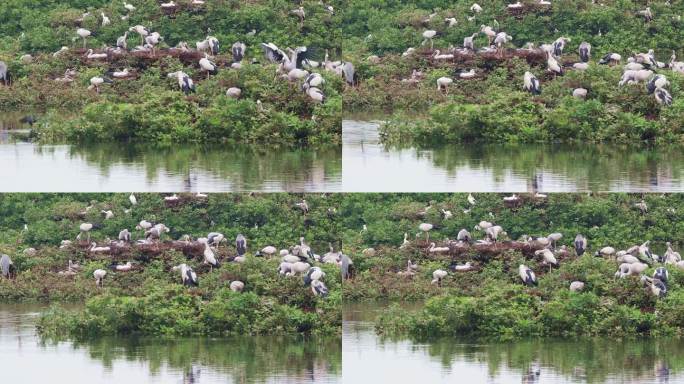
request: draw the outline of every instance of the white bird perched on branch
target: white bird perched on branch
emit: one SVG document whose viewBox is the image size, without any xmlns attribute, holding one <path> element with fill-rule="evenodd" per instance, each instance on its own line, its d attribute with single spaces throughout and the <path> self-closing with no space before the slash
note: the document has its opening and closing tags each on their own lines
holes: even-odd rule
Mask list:
<svg viewBox="0 0 684 384">
<path fill-rule="evenodd" d="M 103 13 L 105 12 L 101 12 L 102 22 L 101 24 L 103 28 L 104 27 L 107 26 L 111 24 L 111 20 Z"/>
<path fill-rule="evenodd" d="M 450 248 L 448 247 L 436 247 L 436 245 L 433 241 L 430 245 L 430 247 L 428 250 L 429 253 L 445 253 L 450 251 Z"/>
</svg>

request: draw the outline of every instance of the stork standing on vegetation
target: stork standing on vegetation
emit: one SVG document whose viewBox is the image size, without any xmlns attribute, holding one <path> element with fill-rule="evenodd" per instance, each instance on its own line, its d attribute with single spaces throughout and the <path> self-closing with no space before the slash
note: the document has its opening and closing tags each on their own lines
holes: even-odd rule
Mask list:
<svg viewBox="0 0 684 384">
<path fill-rule="evenodd" d="M 191 267 L 184 263 L 181 264 L 172 268 L 172 270 L 180 272 L 182 284 L 186 286 L 193 286 L 198 287 L 198 279 L 196 274 Z"/>
<path fill-rule="evenodd" d="M 586 42 L 582 42 L 579 46 L 579 54 L 580 58 L 583 63 L 587 63 L 588 62 L 591 55 L 591 47 L 590 43 Z"/>
<path fill-rule="evenodd" d="M 551 52 L 547 52 L 547 69 L 548 71 L 553 73 L 556 75 L 562 75 L 563 73 L 562 67 L 559 64 Z"/>
<path fill-rule="evenodd" d="M 177 71 L 168 74 L 167 77 L 172 78 L 176 78 L 178 83 L 179 87 L 183 93 L 187 95 L 195 92 L 195 86 L 193 80 L 185 72 L 181 71 Z"/>
<path fill-rule="evenodd" d="M 421 45 L 425 45 L 429 40 L 430 44 L 430 49 L 433 50 L 434 45 L 433 40 L 433 38 L 437 35 L 437 31 L 433 30 L 427 30 L 422 33 L 422 36 L 424 39 Z"/>
<path fill-rule="evenodd" d="M 207 73 L 207 77 L 208 79 L 210 74 L 217 74 L 218 70 L 218 69 L 215 63 L 211 62 L 208 57 L 209 57 L 207 53 L 206 52 L 204 56 L 199 62 L 200 68 L 205 72 Z"/>
<path fill-rule="evenodd" d="M 131 241 L 131 234 L 128 229 L 125 229 L 119 232 L 118 238 L 120 241 L 129 242 Z"/>
<path fill-rule="evenodd" d="M 327 297 L 327 296 L 329 292 L 327 287 L 322 281 L 318 280 L 313 280 L 311 284 L 311 288 L 313 293 L 317 296 L 323 297 L 323 298 Z"/>
<path fill-rule="evenodd" d="M 219 54 L 220 49 L 220 45 L 218 39 L 212 36 L 206 36 L 205 40 L 196 42 L 196 47 L 198 51 L 207 53 L 208 52 L 215 56 Z"/>
<path fill-rule="evenodd" d="M 537 281 L 536 277 L 534 273 L 530 268 L 525 265 L 521 264 L 520 266 L 519 264 L 519 275 L 524 284 L 528 286 L 537 285 Z"/>
<path fill-rule="evenodd" d="M 290 13 L 291 14 L 299 18 L 300 26 L 300 28 L 304 26 L 303 25 L 305 18 L 306 14 L 304 8 L 301 6 L 296 9 L 291 10 Z"/>
<path fill-rule="evenodd" d="M 90 231 L 93 227 L 93 223 L 81 223 L 79 227 L 80 232 L 78 238 L 80 241 L 80 237 L 83 233 L 87 236 L 86 241 L 90 242 Z"/>
<path fill-rule="evenodd" d="M 426 241 L 429 241 L 429 231 L 433 229 L 433 225 L 429 223 L 421 223 L 419 226 L 419 230 L 425 233 L 426 237 Z"/>
<path fill-rule="evenodd" d="M 586 237 L 585 237 L 581 234 L 577 234 L 574 241 L 574 246 L 577 254 L 578 256 L 582 256 L 586 250 L 588 242 Z"/>
<path fill-rule="evenodd" d="M 130 27 L 129 30 L 130 32 L 134 32 L 140 35 L 141 39 L 141 44 L 144 45 L 145 43 L 145 39 L 150 33 L 149 29 L 141 25 L 135 25 L 137 26 Z"/>
<path fill-rule="evenodd" d="M 127 49 L 127 43 L 128 31 L 126 31 L 123 35 L 117 38 L 116 45 L 117 47 L 122 49 L 125 50 Z"/>
<path fill-rule="evenodd" d="M 90 90 L 95 89 L 98 94 L 100 93 L 100 85 L 107 83 L 111 83 L 114 82 L 110 79 L 98 76 L 90 78 L 90 86 L 87 88 Z"/>
<path fill-rule="evenodd" d="M 246 45 L 241 42 L 237 42 L 232 45 L 231 49 L 232 55 L 232 63 L 231 67 L 235 68 L 239 67 L 240 62 L 243 60 L 246 50 Z"/>
<path fill-rule="evenodd" d="M 155 55 L 155 48 L 162 40 L 163 42 L 163 37 L 157 32 L 153 32 L 144 38 L 146 44 L 151 48 L 153 58 Z"/>
<path fill-rule="evenodd" d="M 474 38 L 479 34 L 475 33 L 470 36 L 466 36 L 464 39 L 463 43 L 464 49 L 471 50 L 469 51 L 473 51 L 475 50 L 474 45 Z"/>
<path fill-rule="evenodd" d="M 103 285 L 103 281 L 107 273 L 107 271 L 102 269 L 96 269 L 93 273 L 93 275 L 96 280 L 96 287 L 101 288 Z"/>
<path fill-rule="evenodd" d="M 492 27 L 485 25 L 481 25 L 480 30 L 480 32 L 486 35 L 488 39 L 488 45 L 490 45 L 491 47 L 492 41 L 496 36 L 497 34 Z"/>
<path fill-rule="evenodd" d="M 83 48 L 85 49 L 87 45 L 86 41 L 87 37 L 91 36 L 91 31 L 88 30 L 83 28 L 78 28 L 76 32 L 77 35 L 83 39 Z"/>
<path fill-rule="evenodd" d="M 526 71 L 524 75 L 524 89 L 534 95 L 540 95 L 541 91 L 540 83 L 538 79 L 535 75 L 528 71 Z"/>
<path fill-rule="evenodd" d="M 571 38 L 560 37 L 554 41 L 553 46 L 553 53 L 556 57 L 560 58 L 561 57 L 566 44 L 571 41 Z"/>
<path fill-rule="evenodd" d="M 512 40 L 511 36 L 504 32 L 500 32 L 496 34 L 494 41 L 494 42 L 497 48 L 497 51 L 502 58 L 505 50 L 505 46 L 508 42 Z"/>
<path fill-rule="evenodd" d="M 440 91 L 444 90 L 445 94 L 449 95 L 448 94 L 448 86 L 453 83 L 453 79 L 448 77 L 441 77 L 437 79 L 437 90 Z"/>
<path fill-rule="evenodd" d="M 10 278 L 14 276 L 16 273 L 16 268 L 13 263 L 11 259 L 8 255 L 4 254 L 0 255 L 0 271 L 2 275 L 2 277 L 6 278 Z"/>
<path fill-rule="evenodd" d="M 432 279 L 431 284 L 436 284 L 441 287 L 441 283 L 444 278 L 448 275 L 448 272 L 441 269 L 438 269 L 433 272 L 432 277 L 433 275 L 433 281 Z"/>
<path fill-rule="evenodd" d="M 238 234 L 236 238 L 236 247 L 237 255 L 239 256 L 243 256 L 246 254 L 247 248 L 247 240 L 244 235 L 240 234 Z"/>
</svg>

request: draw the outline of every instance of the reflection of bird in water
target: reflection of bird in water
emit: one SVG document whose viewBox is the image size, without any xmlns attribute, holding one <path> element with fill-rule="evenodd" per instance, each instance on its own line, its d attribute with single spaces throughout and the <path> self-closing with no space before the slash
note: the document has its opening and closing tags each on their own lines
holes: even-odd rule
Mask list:
<svg viewBox="0 0 684 384">
<path fill-rule="evenodd" d="M 523 374 L 522 381 L 523 384 L 530 383 L 535 383 L 539 382 L 539 377 L 541 372 L 540 367 L 538 362 L 535 362 L 531 364 L 526 373 Z"/>
<path fill-rule="evenodd" d="M 536 194 L 539 190 L 539 186 L 543 180 L 543 176 L 542 175 L 535 172 L 532 179 L 531 192 Z"/>
<path fill-rule="evenodd" d="M 188 371 L 184 372 L 183 377 L 183 384 L 194 384 L 199 383 L 199 381 L 201 370 L 193 365 L 193 366 L 190 367 Z"/>
<path fill-rule="evenodd" d="M 655 364 L 654 366 L 654 370 L 655 376 L 658 380 L 659 383 L 669 383 L 669 378 L 670 370 L 667 362 L 666 361 L 658 360 Z"/>
</svg>

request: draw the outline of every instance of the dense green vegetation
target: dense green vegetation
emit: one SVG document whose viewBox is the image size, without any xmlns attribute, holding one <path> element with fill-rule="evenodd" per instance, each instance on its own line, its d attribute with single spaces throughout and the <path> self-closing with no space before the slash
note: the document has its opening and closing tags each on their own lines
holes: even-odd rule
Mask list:
<svg viewBox="0 0 684 384">
<path fill-rule="evenodd" d="M 594 252 L 609 245 L 619 250 L 650 240 L 652 253 L 663 255 L 668 240 L 677 251 L 684 246 L 679 235 L 683 229 L 684 202 L 681 195 L 648 195 L 644 197 L 649 209 L 644 215 L 633 205 L 642 199 L 639 195 L 613 194 L 603 195 L 555 194 L 544 199 L 523 195 L 519 206 L 507 207 L 499 194 L 476 194 L 476 205 L 470 206 L 464 194 L 368 194 L 348 196 L 343 202 L 341 216 L 345 218 L 343 239 L 346 253 L 352 256 L 357 273 L 343 288 L 345 301 L 382 300 L 426 300 L 424 308 L 414 312 L 395 307 L 383 314 L 376 324 L 381 333 L 421 336 L 449 335 L 512 338 L 531 336 L 648 335 L 683 334 L 682 317 L 684 313 L 684 270 L 667 264 L 670 273 L 668 297 L 657 299 L 636 276 L 619 279 L 613 276 L 618 266 L 616 261 L 592 256 Z M 468 228 L 476 239 L 484 237 L 483 233 L 471 229 L 482 220 L 487 220 L 503 227 L 510 239 L 519 239 L 522 235 L 545 236 L 556 231 L 565 235 L 557 246 L 566 245 L 570 251 L 568 256 L 559 256 L 559 267 L 550 269 L 539 258 L 523 251 L 490 249 L 476 251 L 474 247 L 462 254 L 433 254 L 428 251 L 422 232 L 420 238 L 414 238 L 422 221 L 435 225 L 429 239 L 441 246 L 446 238 L 455 239 L 459 229 Z M 433 270 L 446 269 L 452 261 L 460 264 L 471 262 L 473 270 L 466 272 L 450 272 L 440 285 L 431 284 Z M 536 287 L 524 287 L 518 275 L 518 264 L 526 264 L 536 273 L 539 283 Z M 585 256 L 577 257 L 571 246 L 577 233 L 584 234 L 590 242 Z M 418 271 L 410 276 L 399 274 L 405 270 L 408 260 L 418 263 Z M 583 292 L 571 292 L 568 288 L 572 281 L 583 281 L 585 285 Z M 400 249 L 405 231 L 409 234 L 410 245 Z M 441 209 L 452 211 L 453 217 L 446 219 L 440 213 Z M 650 276 L 658 264 L 653 263 L 645 273 Z M 374 256 L 361 251 L 371 247 L 375 250 Z M 365 223 L 368 230 L 359 231 Z"/>
<path fill-rule="evenodd" d="M 314 250 L 324 254 L 328 243 L 339 244 L 336 225 L 326 210 L 339 204 L 339 196 L 305 195 L 312 210 L 305 216 L 293 205 L 300 200 L 300 196 L 283 194 L 255 195 L 210 195 L 207 199 L 183 194 L 179 202 L 170 207 L 159 194 L 138 195 L 138 204 L 131 207 L 126 194 L 5 194 L 0 197 L 0 253 L 10 254 L 18 270 L 16 280 L 0 279 L 0 300 L 7 302 L 27 301 L 62 302 L 86 302 L 82 310 L 72 311 L 54 307 L 40 318 L 39 329 L 43 334 L 61 336 L 85 336 L 129 333 L 163 335 L 216 334 L 296 334 L 300 333 L 339 334 L 341 321 L 341 298 L 339 270 L 335 266 L 323 265 L 330 294 L 327 298 L 316 298 L 300 278 L 287 278 L 278 274 L 279 256 L 272 259 L 253 257 L 255 251 L 267 245 L 285 248 L 297 243 L 300 236 L 305 236 Z M 120 230 L 124 228 L 134 231 L 134 238 L 140 238 L 142 233 L 133 229 L 143 219 L 164 223 L 170 228 L 169 237 L 175 240 L 185 234 L 200 238 L 213 231 L 224 233 L 229 245 L 222 245 L 218 253 L 221 266 L 212 270 L 202 262 L 202 254 L 186 256 L 183 252 L 168 247 L 168 238 L 159 246 L 137 247 L 110 254 L 93 254 L 77 243 L 64 248 L 58 247 L 63 239 L 74 239 L 82 222 L 93 222 L 92 240 L 105 245 L 108 238 L 116 239 Z M 182 287 L 179 273 L 170 268 L 181 263 L 190 264 L 199 276 L 199 288 Z M 234 239 L 239 232 L 248 238 L 248 257 L 245 263 L 230 262 L 229 258 L 235 255 Z M 133 261 L 134 269 L 128 272 L 115 272 L 108 268 L 111 262 Z M 99 268 L 107 269 L 103 288 L 96 288 L 93 271 Z M 80 263 L 82 269 L 73 276 L 58 273 L 67 269 L 68 259 Z M 230 281 L 243 281 L 246 287 L 242 293 L 233 292 L 228 288 Z M 115 217 L 105 220 L 100 210 L 112 210 Z"/>
<path fill-rule="evenodd" d="M 642 85 L 618 87 L 622 66 L 599 66 L 596 62 L 608 52 L 622 54 L 623 62 L 632 54 L 654 49 L 657 60 L 668 63 L 673 49 L 680 57 L 684 54 L 680 43 L 684 37 L 681 18 L 684 8 L 683 3 L 649 2 L 655 20 L 647 23 L 636 12 L 646 7 L 645 3 L 632 1 L 605 1 L 594 4 L 588 0 L 556 0 L 547 8 L 534 5 L 532 1 L 523 1 L 523 12 L 510 12 L 506 6 L 509 2 L 498 0 L 481 3 L 483 12 L 475 14 L 469 10 L 472 2 L 425 1 L 415 2 L 372 2 L 357 0 L 345 8 L 343 17 L 344 53 L 355 65 L 360 78 L 360 86 L 346 90 L 344 103 L 347 110 L 385 110 L 394 114 L 383 130 L 386 141 L 397 142 L 411 140 L 422 142 L 449 141 L 607 141 L 630 142 L 644 140 L 663 142 L 681 142 L 684 111 L 684 99 L 680 96 L 684 85 L 684 76 L 667 68 L 655 71 L 668 77 L 674 102 L 670 107 L 660 106 Z M 438 31 L 433 44 L 445 54 L 449 46 L 462 47 L 464 37 L 479 31 L 483 23 L 514 37 L 504 59 L 493 53 L 459 56 L 454 60 L 439 61 L 432 59 L 429 43 L 421 47 L 423 31 L 430 29 Z M 513 54 L 512 47 L 523 47 L 529 42 L 536 44 L 551 43 L 561 35 L 571 39 L 564 51 L 562 61 L 566 68 L 579 61 L 577 50 L 583 40 L 592 44 L 592 56 L 589 69 L 582 72 L 567 68 L 564 76 L 554 76 L 548 73 L 544 56 Z M 542 95 L 533 96 L 523 90 L 523 73 L 531 70 L 541 81 Z M 436 80 L 444 76 L 454 78 L 447 95 L 436 90 Z M 585 101 L 571 97 L 574 88 L 586 88 L 588 93 Z M 410 78 L 413 70 L 422 72 L 422 78 L 415 84 L 400 81 Z M 459 72 L 475 69 L 477 75 L 472 79 L 459 79 Z M 475 48 L 487 46 L 486 36 L 480 33 L 475 39 Z M 457 24 L 449 28 L 445 22 L 446 17 L 455 17 Z M 401 57 L 409 46 L 417 49 L 412 55 Z"/>
<path fill-rule="evenodd" d="M 35 109 L 61 112 L 47 114 L 36 128 L 37 137 L 44 141 L 127 140 L 152 141 L 266 142 L 293 145 L 340 143 L 341 81 L 334 73 L 318 69 L 327 81 L 321 88 L 327 98 L 323 104 L 315 103 L 299 88 L 300 84 L 274 77 L 277 65 L 265 63 L 260 43 L 273 42 L 281 47 L 308 46 L 312 59 L 322 61 L 326 51 L 333 57 L 339 53 L 339 29 L 334 28 L 337 16 L 329 14 L 316 0 L 303 2 L 308 16 L 301 28 L 297 17 L 289 14 L 294 5 L 284 0 L 242 2 L 225 0 L 208 2 L 203 7 L 192 7 L 186 1 L 177 1 L 180 7 L 173 13 L 163 11 L 156 0 L 132 1 L 136 8 L 129 16 L 121 1 L 75 0 L 58 2 L 42 0 L 12 0 L 0 10 L 0 32 L 5 37 L 0 44 L 0 59 L 8 63 L 13 82 L 11 87 L 0 87 L 0 107 L 4 109 Z M 102 61 L 86 59 L 82 41 L 76 34 L 77 27 L 89 28 L 88 48 L 113 46 L 129 27 L 140 24 L 160 33 L 164 39 L 157 55 L 129 53 Z M 192 47 L 207 36 L 209 30 L 221 43 L 221 53 L 213 59 L 219 66 L 218 75 L 207 78 L 198 65 L 199 55 L 170 55 L 166 49 L 184 41 Z M 92 76 L 102 76 L 109 70 L 131 68 L 131 78 L 103 85 L 99 94 L 86 89 Z M 175 79 L 168 79 L 166 74 L 182 69 L 195 81 L 197 92 L 188 96 L 182 94 Z M 240 70 L 231 69 L 230 46 L 237 41 L 246 43 L 247 53 Z M 58 83 L 53 80 L 62 77 L 67 69 L 74 69 L 76 73 L 71 83 Z M 230 86 L 242 89 L 241 99 L 236 100 L 224 95 Z M 129 50 L 140 43 L 140 36 L 131 32 L 128 37 Z M 111 19 L 111 25 L 101 26 L 101 11 Z M 57 57 L 51 55 L 64 45 L 70 50 Z M 31 54 L 34 61 L 27 63 L 20 59 L 23 54 Z M 249 64 L 255 57 L 261 64 Z M 86 10 L 91 15 L 81 17 Z M 71 112 L 65 118 L 64 109 Z"/>
</svg>

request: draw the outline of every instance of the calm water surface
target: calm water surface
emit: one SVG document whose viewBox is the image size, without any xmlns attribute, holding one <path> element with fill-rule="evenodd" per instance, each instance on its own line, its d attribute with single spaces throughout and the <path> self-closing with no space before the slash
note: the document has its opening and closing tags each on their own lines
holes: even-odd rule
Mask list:
<svg viewBox="0 0 684 384">
<path fill-rule="evenodd" d="M 398 384 L 419 383 L 425 384 L 454 383 L 478 384 L 483 383 L 501 384 L 516 383 L 632 383 L 647 384 L 684 382 L 684 341 L 660 338 L 625 341 L 604 339 L 558 340 L 541 339 L 502 343 L 470 341 L 448 338 L 426 341 L 395 340 L 379 337 L 373 330 L 373 320 L 381 306 L 374 304 L 354 304 L 345 306 L 343 310 L 343 376 L 345 384 L 386 382 Z M 539 375 L 529 374 L 530 370 L 539 371 Z"/>
<path fill-rule="evenodd" d="M 262 191 L 321 192 L 342 190 L 341 147 L 316 149 L 264 148 L 240 146 L 215 146 L 211 147 L 174 144 L 168 147 L 119 143 L 105 143 L 94 145 L 41 145 L 24 140 L 30 127 L 15 120 L 0 122 L 0 180 L 7 181 L 0 183 L 0 192 L 84 192 L 88 191 L 119 192 L 221 192 Z"/>
<path fill-rule="evenodd" d="M 378 133 L 379 121 L 343 120 L 343 190 L 353 192 L 424 192 L 431 191 L 450 192 L 524 192 L 536 190 L 547 192 L 617 191 L 624 192 L 684 192 L 684 149 L 672 148 L 665 151 L 646 148 L 631 147 L 557 145 L 524 144 L 516 145 L 452 144 L 428 149 L 387 147 L 380 143 Z"/>
<path fill-rule="evenodd" d="M 0 305 L 0 368 L 2 372 L 0 383 L 48 383 L 67 382 L 71 384 L 86 383 L 181 383 L 186 384 L 197 383 L 341 383 L 341 355 L 339 338 L 302 340 L 271 337 L 245 337 L 216 339 L 202 338 L 179 338 L 165 339 L 143 338 L 102 338 L 90 341 L 79 342 L 67 341 L 57 342 L 40 339 L 35 332 L 35 321 L 44 306 L 28 305 Z"/>
</svg>

